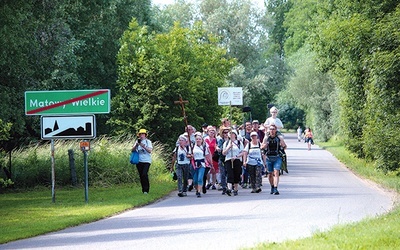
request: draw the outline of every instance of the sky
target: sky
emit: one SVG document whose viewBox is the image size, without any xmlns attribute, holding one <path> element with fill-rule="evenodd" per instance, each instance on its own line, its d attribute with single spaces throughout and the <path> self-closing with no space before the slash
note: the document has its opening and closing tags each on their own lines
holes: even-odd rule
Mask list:
<svg viewBox="0 0 400 250">
<path fill-rule="evenodd" d="M 152 0 L 152 3 L 155 4 L 163 5 L 164 4 L 170 4 L 174 3 L 174 0 Z M 254 2 L 258 4 L 259 4 L 260 7 L 264 7 L 264 0 L 252 0 L 252 2 Z"/>
</svg>

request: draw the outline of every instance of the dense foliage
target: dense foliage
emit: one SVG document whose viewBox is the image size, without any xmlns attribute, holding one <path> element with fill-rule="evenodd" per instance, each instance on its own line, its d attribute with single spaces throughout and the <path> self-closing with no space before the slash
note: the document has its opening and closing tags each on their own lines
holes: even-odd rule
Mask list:
<svg viewBox="0 0 400 250">
<path fill-rule="evenodd" d="M 149 130 L 153 140 L 158 140 L 171 146 L 175 142 L 178 135 L 184 132 L 184 125 L 181 107 L 173 102 L 179 100 L 180 95 L 190 103 L 186 105 L 186 113 L 189 122 L 199 129 L 204 122 L 212 124 L 219 124 L 221 109 L 217 102 L 217 88 L 223 86 L 230 70 L 235 65 L 235 61 L 226 57 L 226 51 L 217 45 L 217 39 L 205 31 L 199 22 L 193 29 L 182 28 L 177 23 L 172 30 L 163 34 L 149 33 L 147 26 L 139 26 L 136 21 L 132 21 L 129 28 L 124 34 L 121 41 L 122 46 L 118 55 L 118 91 L 113 99 L 113 107 L 111 123 L 115 133 L 135 132 L 143 127 Z"/>
<path fill-rule="evenodd" d="M 276 45 L 279 39 L 274 39 L 275 33 L 279 33 L 274 21 L 274 13 L 265 13 L 265 8 L 261 8 L 249 0 L 209 0 L 195 1 L 181 0 L 161 9 L 155 9 L 155 16 L 154 26 L 160 30 L 166 32 L 172 28 L 175 21 L 179 22 L 182 27 L 191 28 L 197 21 L 201 21 L 206 31 L 220 38 L 218 43 L 227 49 L 227 54 L 238 61 L 239 65 L 232 70 L 227 78 L 227 85 L 233 87 L 242 87 L 244 92 L 244 106 L 252 107 L 252 115 L 253 119 L 265 120 L 269 113 L 267 107 L 267 103 L 274 103 L 276 94 L 282 89 L 286 72 L 282 49 Z M 243 115 L 240 108 L 233 108 L 232 120 L 238 123 Z M 231 114 L 229 109 L 224 109 L 223 117 Z M 215 99 L 217 95 L 209 97 Z"/>
<path fill-rule="evenodd" d="M 24 110 L 24 92 L 30 90 L 50 90 L 89 89 L 106 88 L 114 90 L 116 78 L 116 57 L 119 47 L 119 39 L 133 16 L 141 23 L 150 23 L 150 0 L 112 0 L 108 1 L 88 0 L 78 0 L 74 1 L 66 0 L 57 1 L 47 0 L 5 0 L 0 2 L 0 43 L 1 47 L 0 60 L 0 117 L 4 123 L 12 123 L 9 140 L 2 141 L 2 148 L 9 150 L 40 138 L 40 123 L 38 117 L 26 117 Z M 99 132 L 107 132 L 101 119 L 97 128 Z"/>
<path fill-rule="evenodd" d="M 361 157 L 365 156 L 376 161 L 376 166 L 386 171 L 398 169 L 400 160 L 398 151 L 399 141 L 399 112 L 397 108 L 400 100 L 399 83 L 399 46 L 400 34 L 398 29 L 399 25 L 399 2 L 393 0 L 381 1 L 372 0 L 368 1 L 342 1 L 292 0 L 293 7 L 286 14 L 285 24 L 287 28 L 285 48 L 290 54 L 291 61 L 303 62 L 294 67 L 294 74 L 287 87 L 286 94 L 282 94 L 283 98 L 294 100 L 297 105 L 302 107 L 306 106 L 308 121 L 317 129 L 328 128 L 321 138 L 328 139 L 334 131 L 344 139 L 346 147 Z M 310 100 L 306 101 L 298 95 L 300 89 L 306 90 Z M 306 71 L 307 66 L 315 65 Z"/>
<path fill-rule="evenodd" d="M 268 113 L 267 104 L 275 103 L 281 111 L 280 115 L 286 127 L 311 126 L 318 140 L 326 140 L 337 134 L 343 139 L 347 148 L 357 155 L 374 161 L 377 168 L 387 171 L 400 169 L 399 139 L 400 97 L 399 86 L 400 56 L 400 4 L 395 0 L 346 1 L 342 0 L 265 0 L 265 8 L 258 8 L 249 0 L 215 0 L 193 1 L 180 0 L 164 7 L 153 7 L 150 0 L 70 1 L 2 0 L 0 4 L 0 137 L 2 157 L 13 149 L 37 143 L 40 136 L 40 122 L 38 116 L 24 116 L 24 92 L 28 90 L 89 89 L 105 88 L 112 90 L 112 114 L 97 116 L 97 135 L 134 133 L 141 127 L 149 128 L 151 139 L 171 145 L 184 128 L 180 106 L 173 103 L 181 96 L 190 103 L 185 108 L 190 122 L 198 128 L 204 122 L 217 125 L 220 119 L 231 111 L 217 105 L 217 88 L 221 86 L 244 87 L 244 106 L 252 107 L 252 119 L 264 120 Z M 244 115 L 239 107 L 233 109 L 232 118 L 239 124 Z M 11 167 L 11 160 L 3 160 L 2 167 Z"/>
</svg>

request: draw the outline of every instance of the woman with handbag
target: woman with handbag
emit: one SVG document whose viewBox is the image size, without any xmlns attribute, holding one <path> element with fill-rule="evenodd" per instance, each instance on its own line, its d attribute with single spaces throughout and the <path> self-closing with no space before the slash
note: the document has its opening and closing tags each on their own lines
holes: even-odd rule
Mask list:
<svg viewBox="0 0 400 250">
<path fill-rule="evenodd" d="M 150 187 L 148 173 L 151 163 L 152 142 L 148 139 L 147 138 L 148 133 L 146 129 L 140 129 L 137 135 L 138 138 L 134 145 L 131 152 L 136 151 L 139 153 L 139 161 L 136 165 L 140 178 L 141 185 L 143 194 L 148 194 Z"/>
</svg>

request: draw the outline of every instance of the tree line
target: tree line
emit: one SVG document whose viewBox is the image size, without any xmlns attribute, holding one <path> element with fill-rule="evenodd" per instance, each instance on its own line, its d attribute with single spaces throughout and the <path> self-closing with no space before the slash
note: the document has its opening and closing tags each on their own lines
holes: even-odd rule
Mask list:
<svg viewBox="0 0 400 250">
<path fill-rule="evenodd" d="M 284 40 L 284 51 L 292 72 L 285 89 L 279 96 L 282 101 L 292 101 L 296 106 L 305 110 L 307 115 L 307 123 L 314 127 L 316 133 L 320 138 L 327 139 L 336 136 L 341 138 L 347 148 L 358 156 L 375 161 L 377 168 L 387 171 L 399 169 L 400 155 L 398 150 L 400 142 L 399 110 L 398 106 L 400 101 L 399 82 L 400 62 L 399 58 L 400 33 L 398 28 L 400 23 L 400 5 L 398 1 L 390 0 L 345 1 L 341 0 L 330 1 L 304 0 L 292 0 L 288 1 L 271 1 L 283 6 L 291 5 L 284 13 L 285 18 L 281 26 L 285 33 Z"/>
<path fill-rule="evenodd" d="M 398 169 L 399 113 L 397 106 L 399 99 L 398 83 L 399 63 L 399 7 L 397 1 L 382 1 L 372 0 L 352 2 L 340 0 L 265 0 L 265 9 L 260 9 L 248 0 L 229 0 L 179 1 L 164 7 L 152 6 L 150 0 L 70 1 L 29 0 L 19 1 L 3 0 L 0 4 L 0 43 L 2 50 L 0 57 L 0 125 L 2 148 L 8 150 L 27 144 L 40 138 L 40 125 L 38 117 L 25 117 L 23 93 L 28 90 L 88 89 L 104 88 L 111 89 L 112 97 L 111 115 L 97 115 L 98 133 L 111 135 L 134 133 L 141 127 L 146 127 L 155 139 L 171 145 L 184 127 L 180 107 L 173 103 L 180 95 L 189 101 L 187 108 L 188 121 L 198 128 L 204 122 L 217 125 L 221 117 L 229 115 L 229 109 L 217 105 L 217 88 L 223 86 L 242 87 L 244 91 L 244 105 L 252 107 L 253 119 L 264 120 L 268 114 L 267 104 L 274 103 L 278 105 L 283 122 L 292 126 L 305 125 L 312 127 L 320 141 L 339 135 L 351 151 L 362 157 L 367 157 L 377 162 L 377 167 L 386 171 Z M 233 117 L 239 123 L 243 115 L 240 108 L 234 108 Z M 303 111 L 307 117 L 303 121 Z"/>
</svg>

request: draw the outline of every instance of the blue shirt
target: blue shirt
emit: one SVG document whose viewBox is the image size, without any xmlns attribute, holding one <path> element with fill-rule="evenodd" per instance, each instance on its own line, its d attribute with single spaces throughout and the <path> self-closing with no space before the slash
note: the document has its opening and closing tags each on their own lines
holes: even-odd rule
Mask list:
<svg viewBox="0 0 400 250">
<path fill-rule="evenodd" d="M 151 163 L 151 153 L 148 152 L 143 148 L 139 145 L 138 144 L 137 150 L 139 154 L 139 162 L 147 163 Z M 152 142 L 150 140 L 146 139 L 145 138 L 142 142 L 147 148 L 152 149 Z"/>
</svg>

